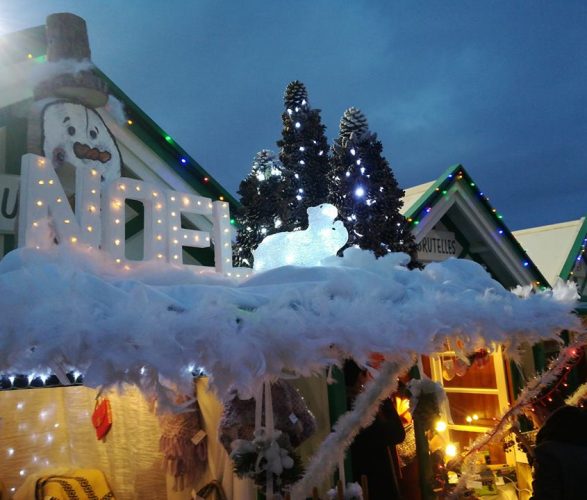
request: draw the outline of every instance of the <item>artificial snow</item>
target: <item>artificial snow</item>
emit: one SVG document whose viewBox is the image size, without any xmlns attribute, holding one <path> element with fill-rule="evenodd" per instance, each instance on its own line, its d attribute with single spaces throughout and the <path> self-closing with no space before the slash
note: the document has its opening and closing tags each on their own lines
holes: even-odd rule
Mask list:
<svg viewBox="0 0 587 500">
<path fill-rule="evenodd" d="M 86 385 L 95 386 L 130 382 L 151 391 L 162 377 L 178 384 L 189 384 L 194 367 L 203 367 L 221 396 L 232 386 L 249 396 L 263 379 L 291 374 L 309 375 L 351 356 L 363 364 L 371 352 L 381 352 L 388 360 L 405 359 L 408 353 L 427 353 L 441 349 L 445 339 L 459 337 L 468 350 L 495 342 L 516 347 L 519 343 L 553 337 L 562 328 L 581 329 L 572 311 L 577 293 L 571 285 L 558 284 L 556 290 L 533 294 L 522 298 L 504 289 L 476 263 L 457 259 L 428 265 L 424 270 L 407 270 L 408 256 L 394 253 L 376 260 L 371 253 L 353 248 L 346 251 L 344 258 L 330 257 L 319 267 L 282 267 L 258 274 L 240 283 L 214 273 L 199 273 L 186 267 L 151 262 L 133 263 L 127 271 L 101 251 L 62 245 L 43 250 L 24 248 L 8 253 L 0 263 L 0 373 L 46 373 L 58 366 L 83 372 Z"/>
</svg>

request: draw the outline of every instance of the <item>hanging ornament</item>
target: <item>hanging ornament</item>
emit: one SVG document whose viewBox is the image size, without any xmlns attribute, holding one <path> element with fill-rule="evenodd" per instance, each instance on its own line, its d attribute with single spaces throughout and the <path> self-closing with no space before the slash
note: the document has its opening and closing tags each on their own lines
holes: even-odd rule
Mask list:
<svg viewBox="0 0 587 500">
<path fill-rule="evenodd" d="M 469 368 L 469 364 L 461 358 L 457 358 L 454 363 L 455 367 L 455 374 L 460 377 L 464 376 Z"/>
<path fill-rule="evenodd" d="M 94 410 L 91 418 L 93 427 L 95 428 L 97 440 L 102 440 L 106 437 L 112 425 L 112 415 L 110 401 L 106 398 L 102 398 L 99 393 L 96 399 L 96 401 Z"/>
<path fill-rule="evenodd" d="M 235 474 L 242 478 L 252 478 L 256 486 L 265 490 L 267 498 L 272 498 L 273 492 L 282 493 L 292 484 L 299 480 L 303 474 L 303 468 L 300 456 L 296 454 L 292 446 L 288 435 L 275 428 L 272 398 L 272 388 L 270 382 L 264 382 L 258 392 L 254 401 L 255 409 L 255 425 L 252 439 L 236 439 L 230 443 L 230 457 L 233 461 Z M 292 422 L 298 418 L 292 413 L 289 418 Z M 264 425 L 262 425 L 263 414 L 265 418 Z"/>
<path fill-rule="evenodd" d="M 442 358 L 442 374 L 444 379 L 448 381 L 452 380 L 456 376 L 456 372 L 455 361 L 453 358 Z"/>
</svg>

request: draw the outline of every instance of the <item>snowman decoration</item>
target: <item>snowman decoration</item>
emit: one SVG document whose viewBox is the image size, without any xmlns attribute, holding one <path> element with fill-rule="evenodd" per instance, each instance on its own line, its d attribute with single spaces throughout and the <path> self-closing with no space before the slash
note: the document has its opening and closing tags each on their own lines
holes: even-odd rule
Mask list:
<svg viewBox="0 0 587 500">
<path fill-rule="evenodd" d="M 55 169 L 68 197 L 73 197 L 76 171 L 90 169 L 98 171 L 104 185 L 121 176 L 121 155 L 115 139 L 96 109 L 107 107 L 109 99 L 108 86 L 96 71 L 92 62 L 86 24 L 82 18 L 70 13 L 51 14 L 46 20 L 47 62 L 39 68 L 38 81 L 34 88 L 35 105 L 29 118 L 28 144 L 29 152 L 45 156 Z"/>
<path fill-rule="evenodd" d="M 58 100 L 48 104 L 44 109 L 42 115 L 43 145 L 44 156 L 49 159 L 59 175 L 68 196 L 73 194 L 75 183 L 75 170 L 80 169 L 95 169 L 101 176 L 103 184 L 107 184 L 121 176 L 121 156 L 116 141 L 100 115 L 93 109 L 76 102 Z"/>
</svg>

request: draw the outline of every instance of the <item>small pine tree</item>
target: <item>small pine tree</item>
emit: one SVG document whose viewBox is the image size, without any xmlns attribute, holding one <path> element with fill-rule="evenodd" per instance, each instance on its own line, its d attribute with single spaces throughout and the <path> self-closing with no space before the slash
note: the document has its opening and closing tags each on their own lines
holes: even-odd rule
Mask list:
<svg viewBox="0 0 587 500">
<path fill-rule="evenodd" d="M 339 256 L 348 247 L 354 246 L 373 251 L 377 258 L 392 252 L 406 252 L 412 259 L 411 267 L 416 266 L 417 247 L 405 219 L 400 212 L 403 202 L 404 191 L 400 189 L 388 162 L 382 155 L 382 145 L 375 134 L 370 132 L 365 116 L 357 108 L 350 108 L 345 111 L 340 123 L 340 133 L 332 148 L 331 169 L 329 176 L 329 202 L 337 207 L 339 214 L 349 233 L 348 244 L 339 251 Z"/>
<path fill-rule="evenodd" d="M 291 231 L 295 228 L 292 223 L 292 214 L 296 197 L 295 179 L 292 173 L 285 169 L 272 151 L 262 150 L 256 154 L 250 174 L 240 183 L 239 191 L 241 206 L 236 216 L 237 224 L 237 236 L 233 259 L 235 266 L 241 266 L 252 267 L 253 262 L 252 252 L 266 236 L 283 231 Z"/>
<path fill-rule="evenodd" d="M 295 227 L 305 229 L 308 223 L 307 216 L 307 208 L 319 205 L 327 200 L 328 190 L 326 179 L 329 170 L 328 145 L 325 133 L 325 126 L 321 123 L 320 109 L 313 109 L 309 106 L 307 91 L 303 83 L 293 80 L 286 88 L 284 96 L 285 111 L 282 115 L 283 126 L 282 131 L 282 139 L 276 142 L 280 150 L 279 157 L 285 168 L 293 173 L 297 183 L 297 188 L 295 209 L 293 214 Z"/>
</svg>

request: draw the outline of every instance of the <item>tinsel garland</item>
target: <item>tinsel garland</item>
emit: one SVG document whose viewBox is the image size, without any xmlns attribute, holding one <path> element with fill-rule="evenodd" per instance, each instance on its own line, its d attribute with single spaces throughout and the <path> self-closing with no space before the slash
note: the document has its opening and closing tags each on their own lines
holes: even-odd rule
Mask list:
<svg viewBox="0 0 587 500">
<path fill-rule="evenodd" d="M 364 391 L 357 396 L 353 409 L 341 416 L 336 423 L 333 430 L 320 446 L 308 465 L 306 475 L 292 488 L 292 498 L 304 498 L 311 495 L 312 487 L 318 485 L 332 474 L 339 461 L 360 430 L 370 425 L 376 415 L 382 400 L 396 390 L 398 381 L 397 377 L 410 366 L 412 359 L 407 357 L 383 363 L 376 377 L 366 385 Z"/>
<path fill-rule="evenodd" d="M 467 481 L 471 478 L 474 459 L 481 449 L 494 440 L 503 438 L 510 431 L 513 419 L 519 415 L 523 410 L 527 406 L 547 388 L 551 386 L 566 371 L 570 370 L 570 366 L 576 361 L 581 350 L 587 343 L 587 336 L 583 334 L 578 336 L 576 341 L 562 349 L 558 357 L 552 361 L 547 370 L 539 377 L 534 379 L 526 386 L 506 413 L 502 416 L 493 429 L 475 440 L 467 452 L 449 462 L 447 468 L 454 469 L 461 466 L 462 474 L 455 489 L 449 498 L 454 499 L 459 498 L 466 488 Z"/>
<path fill-rule="evenodd" d="M 565 400 L 565 404 L 572 406 L 583 406 L 583 402 L 587 397 L 587 383 L 584 383 L 577 388 L 576 391 Z"/>
</svg>

